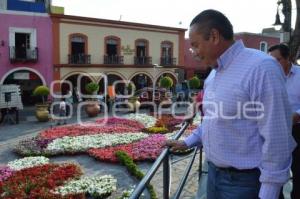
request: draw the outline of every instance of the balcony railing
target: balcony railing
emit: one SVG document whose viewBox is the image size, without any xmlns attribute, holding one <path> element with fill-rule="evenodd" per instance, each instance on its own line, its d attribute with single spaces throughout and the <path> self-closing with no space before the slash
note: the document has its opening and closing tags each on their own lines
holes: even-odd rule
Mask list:
<svg viewBox="0 0 300 199">
<path fill-rule="evenodd" d="M 138 56 L 140 57 L 134 57 L 134 64 L 137 65 L 151 65 L 152 63 L 152 57 L 142 56 Z"/>
<path fill-rule="evenodd" d="M 87 54 L 76 54 L 72 55 L 68 55 L 68 63 L 71 64 L 90 64 L 91 62 L 91 56 Z"/>
<path fill-rule="evenodd" d="M 17 48 L 13 46 L 9 47 L 9 55 L 10 61 L 11 63 L 20 62 L 34 62 L 34 63 L 38 61 L 38 48 L 27 49 L 23 48 Z"/>
<path fill-rule="evenodd" d="M 176 58 L 170 57 L 161 57 L 161 65 L 166 66 L 175 66 L 176 64 Z"/>
<path fill-rule="evenodd" d="M 119 56 L 115 55 L 111 56 L 104 55 L 104 64 L 123 64 L 123 56 Z"/>
<path fill-rule="evenodd" d="M 139 198 L 142 194 L 144 190 L 158 170 L 158 169 L 162 163 L 163 171 L 163 188 L 163 199 L 167 199 L 171 198 L 175 199 L 179 199 L 181 195 L 183 189 L 185 185 L 193 164 L 196 156 L 198 148 L 195 148 L 193 154 L 189 157 L 191 157 L 189 162 L 187 165 L 180 182 L 173 196 L 172 197 L 170 196 L 171 184 L 171 164 L 170 158 L 171 154 L 170 153 L 169 148 L 165 148 L 161 153 L 152 166 L 144 177 L 139 183 L 134 190 L 129 198 L 130 199 L 135 199 Z M 173 138 L 174 140 L 178 140 L 180 137 L 182 135 L 189 125 L 189 123 L 185 122 L 180 129 Z M 202 169 L 202 149 L 200 149 L 199 158 L 199 168 L 198 172 L 199 176 L 199 181 L 204 172 Z M 175 163 L 176 160 L 172 162 Z"/>
</svg>

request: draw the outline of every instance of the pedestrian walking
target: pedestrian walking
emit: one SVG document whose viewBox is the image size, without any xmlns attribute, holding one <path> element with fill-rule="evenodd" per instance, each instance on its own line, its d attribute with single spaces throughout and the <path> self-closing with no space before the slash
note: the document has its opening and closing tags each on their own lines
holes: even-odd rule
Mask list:
<svg viewBox="0 0 300 199">
<path fill-rule="evenodd" d="M 66 121 L 67 114 L 67 110 L 66 105 L 67 107 L 65 100 L 65 98 L 62 98 L 60 103 L 59 104 L 59 117 L 57 125 L 60 125 L 62 121 L 63 125 L 64 124 L 68 123 Z"/>
<path fill-rule="evenodd" d="M 300 199 L 300 145 L 299 147 L 300 141 L 300 80 L 300 67 L 291 63 L 290 58 L 290 51 L 288 46 L 284 44 L 279 44 L 273 46 L 269 48 L 269 52 L 281 65 L 285 75 L 286 79 L 285 85 L 287 90 L 289 101 L 292 108 L 293 114 L 293 123 L 292 134 L 297 143 L 297 147 L 293 152 L 291 169 L 293 177 L 293 186 L 291 194 L 291 199 Z M 284 199 L 282 190 L 279 199 Z"/>
</svg>

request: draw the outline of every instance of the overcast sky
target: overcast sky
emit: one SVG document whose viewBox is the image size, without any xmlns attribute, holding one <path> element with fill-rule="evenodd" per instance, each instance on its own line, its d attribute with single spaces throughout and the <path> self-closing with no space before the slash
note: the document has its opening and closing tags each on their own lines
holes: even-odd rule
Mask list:
<svg viewBox="0 0 300 199">
<path fill-rule="evenodd" d="M 141 23 L 159 25 L 175 27 L 188 28 L 191 20 L 200 12 L 206 9 L 215 9 L 224 13 L 232 23 L 234 27 L 234 32 L 248 32 L 259 33 L 264 28 L 272 27 L 273 22 L 274 24 L 277 5 L 277 0 L 53 0 L 53 5 L 61 6 L 65 7 L 65 14 L 107 19 Z M 293 9 L 292 16 L 295 17 L 295 9 Z"/>
</svg>

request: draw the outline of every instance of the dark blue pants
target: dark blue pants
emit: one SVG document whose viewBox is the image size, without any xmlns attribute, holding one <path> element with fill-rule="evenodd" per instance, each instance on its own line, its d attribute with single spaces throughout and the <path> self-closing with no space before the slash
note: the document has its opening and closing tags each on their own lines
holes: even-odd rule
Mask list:
<svg viewBox="0 0 300 199">
<path fill-rule="evenodd" d="M 207 193 L 207 199 L 258 199 L 258 196 L 260 188 L 260 181 L 259 183 L 260 172 L 258 169 L 245 172 L 235 171 L 231 171 L 218 168 L 213 163 L 209 162 L 208 165 L 208 170 Z"/>
</svg>

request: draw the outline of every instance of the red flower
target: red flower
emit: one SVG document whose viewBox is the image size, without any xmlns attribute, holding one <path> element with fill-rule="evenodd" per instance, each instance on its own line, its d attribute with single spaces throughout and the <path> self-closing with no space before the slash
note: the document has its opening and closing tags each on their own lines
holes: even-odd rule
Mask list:
<svg viewBox="0 0 300 199">
<path fill-rule="evenodd" d="M 49 199 L 66 199 L 77 198 L 83 199 L 86 197 L 81 194 L 64 197 L 54 194 L 50 191 L 61 185 L 66 181 L 76 177 L 79 177 L 82 173 L 79 167 L 75 165 L 71 164 L 65 164 L 61 165 L 55 164 L 48 164 L 44 165 L 25 169 L 15 172 L 12 176 L 10 176 L 7 180 L 0 184 L 0 194 L 3 199 L 22 199 L 27 198 L 34 199 L 38 198 Z"/>
</svg>

